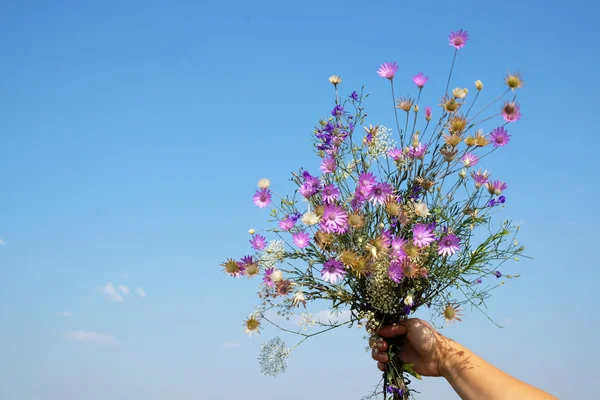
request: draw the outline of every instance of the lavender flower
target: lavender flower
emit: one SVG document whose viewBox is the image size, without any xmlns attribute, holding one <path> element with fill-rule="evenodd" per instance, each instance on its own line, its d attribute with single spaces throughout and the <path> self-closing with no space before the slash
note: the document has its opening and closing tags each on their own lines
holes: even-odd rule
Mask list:
<svg viewBox="0 0 600 400">
<path fill-rule="evenodd" d="M 266 238 L 263 236 L 259 234 L 255 234 L 249 242 L 250 242 L 251 246 L 254 250 L 262 250 L 265 248 L 266 244 Z"/>
<path fill-rule="evenodd" d="M 330 283 L 335 284 L 337 281 L 341 280 L 346 273 L 344 266 L 341 262 L 334 259 L 331 259 L 324 264 L 321 272 L 323 280 Z"/>
<path fill-rule="evenodd" d="M 416 224 L 413 228 L 413 243 L 420 248 L 428 246 L 435 241 L 435 237 L 433 232 L 433 228 L 429 225 L 425 224 Z"/>
</svg>

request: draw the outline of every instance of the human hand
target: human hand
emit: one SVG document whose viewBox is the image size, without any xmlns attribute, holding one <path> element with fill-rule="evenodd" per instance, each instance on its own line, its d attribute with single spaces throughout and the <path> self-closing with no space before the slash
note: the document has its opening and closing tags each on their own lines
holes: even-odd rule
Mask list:
<svg viewBox="0 0 600 400">
<path fill-rule="evenodd" d="M 426 322 L 419 319 L 409 319 L 394 325 L 383 326 L 376 332 L 380 337 L 389 339 L 398 337 L 405 336 L 405 341 L 399 356 L 402 361 L 408 364 L 412 364 L 416 372 L 424 376 L 442 376 L 444 363 L 453 345 L 452 341 L 439 333 Z M 384 339 L 381 339 L 376 342 L 376 347 L 372 352 L 372 358 L 379 362 L 377 365 L 380 370 L 386 371 L 386 364 L 389 360 L 387 352 L 389 345 Z"/>
</svg>

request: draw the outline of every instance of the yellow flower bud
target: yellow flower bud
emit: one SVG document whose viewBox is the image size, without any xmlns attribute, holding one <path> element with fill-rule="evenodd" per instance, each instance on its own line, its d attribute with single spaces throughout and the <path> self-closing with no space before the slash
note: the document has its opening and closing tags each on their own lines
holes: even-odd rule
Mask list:
<svg viewBox="0 0 600 400">
<path fill-rule="evenodd" d="M 258 183 L 258 187 L 262 189 L 267 189 L 270 185 L 270 180 L 266 178 L 261 178 Z"/>
<path fill-rule="evenodd" d="M 467 173 L 465 169 L 462 169 L 459 174 L 459 175 L 463 180 L 466 177 Z"/>
<path fill-rule="evenodd" d="M 415 105 L 414 108 L 414 112 L 417 113 L 419 112 L 419 108 L 418 105 Z"/>
<path fill-rule="evenodd" d="M 480 79 L 475 82 L 475 86 L 477 90 L 482 90 L 483 88 L 483 84 Z"/>
<path fill-rule="evenodd" d="M 251 235 L 253 235 L 257 232 L 253 229 L 249 229 L 248 233 Z"/>
</svg>

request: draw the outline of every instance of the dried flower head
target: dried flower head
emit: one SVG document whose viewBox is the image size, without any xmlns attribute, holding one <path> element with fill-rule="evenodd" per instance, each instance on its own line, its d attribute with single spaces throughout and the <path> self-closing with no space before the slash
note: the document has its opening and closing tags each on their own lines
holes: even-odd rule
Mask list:
<svg viewBox="0 0 600 400">
<path fill-rule="evenodd" d="M 364 277 L 370 274 L 373 270 L 373 264 L 369 256 L 362 256 L 357 258 L 356 258 L 355 262 L 349 266 L 352 272 L 358 277 Z"/>
<path fill-rule="evenodd" d="M 305 309 L 306 307 L 306 299 L 304 293 L 301 291 L 297 291 L 299 292 L 296 292 L 292 300 L 292 305 L 298 307 L 299 307 L 301 303 L 304 307 Z"/>
<path fill-rule="evenodd" d="M 455 322 L 458 321 L 462 321 L 460 317 L 461 317 L 460 311 L 462 311 L 457 304 L 447 304 L 443 312 L 443 316 L 447 324 L 447 325 L 451 325 Z"/>
<path fill-rule="evenodd" d="M 360 214 L 356 213 L 349 215 L 348 222 L 349 226 L 350 226 L 355 229 L 360 229 L 363 225 L 364 227 L 364 219 Z"/>
<path fill-rule="evenodd" d="M 455 158 L 458 152 L 458 148 L 457 150 L 455 146 L 450 148 L 443 148 L 439 151 L 443 156 L 445 161 L 448 162 L 452 162 Z M 459 144 L 460 142 L 460 136 L 459 138 Z"/>
<path fill-rule="evenodd" d="M 442 99 L 440 105 L 446 111 L 451 113 L 456 111 L 460 108 L 461 104 L 457 102 L 455 98 L 454 97 L 450 97 L 446 94 Z"/>
<path fill-rule="evenodd" d="M 520 107 L 519 102 L 510 102 L 506 101 L 502 108 L 502 115 L 505 121 L 510 122 L 514 122 L 519 120 L 521 116 Z"/>
<path fill-rule="evenodd" d="M 329 77 L 329 82 L 335 86 L 336 86 L 342 82 L 342 80 L 340 76 L 336 75 L 333 75 Z"/>
<path fill-rule="evenodd" d="M 414 100 L 407 96 L 408 97 L 403 97 L 398 100 L 397 99 L 397 103 L 396 108 L 398 108 L 406 112 L 410 111 L 414 103 Z"/>
<path fill-rule="evenodd" d="M 322 249 L 323 250 L 330 250 L 334 239 L 334 235 L 329 233 L 326 233 L 321 231 L 317 231 L 314 237 L 314 240 L 318 247 Z"/>
<path fill-rule="evenodd" d="M 468 89 L 466 88 L 455 88 L 452 92 L 453 96 L 459 99 L 462 99 L 466 97 L 468 93 Z"/>
<path fill-rule="evenodd" d="M 390 197 L 386 203 L 385 206 L 386 213 L 391 216 L 396 216 L 400 215 L 401 211 L 401 207 L 399 203 L 392 197 Z"/>
<path fill-rule="evenodd" d="M 505 78 L 504 79 L 506 85 L 514 91 L 515 89 L 522 88 L 524 81 L 523 81 L 521 73 L 517 71 L 513 75 L 509 72 Z"/>
<path fill-rule="evenodd" d="M 243 326 L 245 327 L 245 331 L 251 336 L 254 333 L 260 334 L 260 328 L 261 324 L 260 319 L 258 316 L 254 315 L 250 315 L 244 322 Z"/>
<path fill-rule="evenodd" d="M 458 133 L 458 134 L 462 133 L 465 129 L 467 125 L 467 121 L 466 117 L 458 115 L 455 115 L 450 118 L 448 125 L 448 128 L 451 133 Z"/>
<path fill-rule="evenodd" d="M 247 264 L 245 267 L 245 274 L 250 278 L 255 276 L 259 274 L 260 270 L 258 263 L 250 263 L 252 264 Z"/>
<path fill-rule="evenodd" d="M 258 181 L 258 187 L 262 189 L 265 189 L 269 188 L 270 184 L 270 180 L 266 178 L 263 178 Z"/>
<path fill-rule="evenodd" d="M 455 147 L 459 145 L 461 143 L 462 139 L 460 135 L 456 133 L 453 133 L 449 135 L 445 134 L 443 135 L 445 143 L 450 146 Z"/>
<path fill-rule="evenodd" d="M 291 293 L 292 287 L 292 282 L 288 280 L 280 280 L 276 282 L 275 287 L 277 295 L 282 296 L 286 296 Z"/>
<path fill-rule="evenodd" d="M 233 276 L 237 276 L 241 274 L 244 271 L 242 267 L 238 262 L 233 259 L 229 258 L 224 263 L 220 264 L 220 265 L 224 267 L 224 272 L 228 274 Z"/>
<path fill-rule="evenodd" d="M 420 217 L 426 217 L 430 215 L 427 205 L 427 204 L 420 202 L 418 203 L 414 203 L 414 206 L 413 204 L 415 214 Z"/>
</svg>

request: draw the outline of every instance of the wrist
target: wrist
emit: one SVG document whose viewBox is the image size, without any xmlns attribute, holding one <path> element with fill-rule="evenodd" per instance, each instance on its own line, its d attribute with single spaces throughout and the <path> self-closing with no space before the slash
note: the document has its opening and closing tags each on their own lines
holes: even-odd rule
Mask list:
<svg viewBox="0 0 600 400">
<path fill-rule="evenodd" d="M 460 361 L 460 360 L 464 358 L 467 351 L 467 349 L 450 339 L 442 336 L 443 339 L 440 348 L 440 354 L 438 362 L 438 368 L 440 376 L 445 377 L 449 382 L 454 377 L 454 373 L 457 369 L 456 367 Z"/>
</svg>

